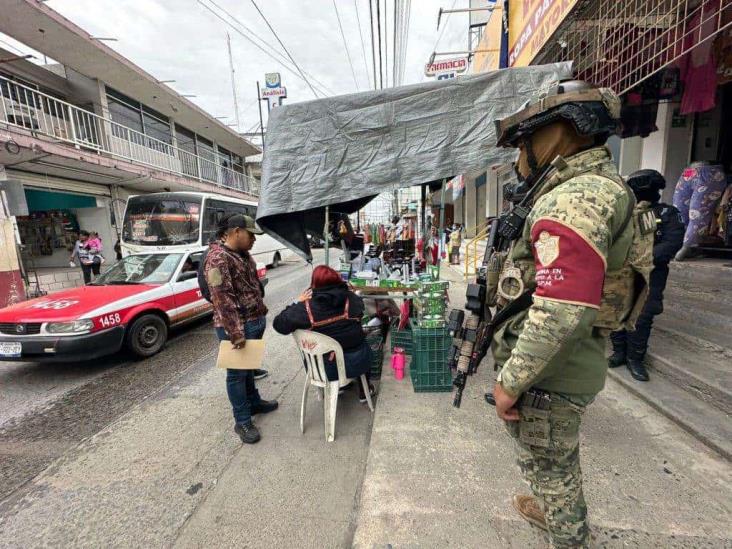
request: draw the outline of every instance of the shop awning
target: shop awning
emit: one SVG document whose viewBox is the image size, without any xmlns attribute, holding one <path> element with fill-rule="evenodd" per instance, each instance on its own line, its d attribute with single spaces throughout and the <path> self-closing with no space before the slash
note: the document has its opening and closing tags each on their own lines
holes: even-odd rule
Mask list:
<svg viewBox="0 0 732 549">
<path fill-rule="evenodd" d="M 484 172 L 489 166 L 512 160 L 516 152 L 496 148 L 494 120 L 515 112 L 524 102 L 550 87 L 560 79 L 571 77 L 571 63 L 506 69 L 454 79 L 360 93 L 288 105 L 273 110 L 269 121 L 262 170 L 262 182 L 257 221 L 264 230 L 306 258 L 311 259 L 306 233 L 322 233 L 325 205 L 335 213 L 354 213 L 379 193 L 453 177 L 458 174 Z"/>
</svg>

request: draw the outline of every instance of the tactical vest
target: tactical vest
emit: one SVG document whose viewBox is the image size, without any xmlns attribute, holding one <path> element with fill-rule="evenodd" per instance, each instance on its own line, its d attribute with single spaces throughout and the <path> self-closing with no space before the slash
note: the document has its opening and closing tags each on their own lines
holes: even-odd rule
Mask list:
<svg viewBox="0 0 732 549">
<path fill-rule="evenodd" d="M 543 188 L 537 195 L 537 199 L 577 176 L 590 175 L 612 181 L 626 192 L 630 198 L 629 209 L 612 213 L 622 216 L 623 222 L 612 237 L 607 257 L 607 266 L 600 307 L 594 326 L 604 334 L 624 328 L 632 330 L 645 302 L 648 291 L 649 278 L 653 265 L 652 255 L 654 230 L 647 231 L 649 204 L 644 202 L 636 205 L 633 193 L 614 169 L 608 169 L 608 153 L 603 149 L 591 149 L 570 158 L 568 162 L 559 157 L 553 162 L 554 168 L 540 184 Z M 497 305 L 501 307 L 527 290 L 532 291 L 536 288 L 536 273 L 531 241 L 531 223 L 525 223 L 522 235 L 512 246 L 497 278 Z M 488 287 L 488 296 L 495 290 Z"/>
</svg>

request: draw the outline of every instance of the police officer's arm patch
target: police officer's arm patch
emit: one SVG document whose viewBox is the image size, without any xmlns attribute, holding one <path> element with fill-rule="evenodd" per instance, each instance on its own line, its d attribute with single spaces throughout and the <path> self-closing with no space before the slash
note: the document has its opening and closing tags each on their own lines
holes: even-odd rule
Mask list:
<svg viewBox="0 0 732 549">
<path fill-rule="evenodd" d="M 218 267 L 214 267 L 209 270 L 207 276 L 207 281 L 210 287 L 217 287 L 221 285 L 223 281 L 220 269 Z"/>
<path fill-rule="evenodd" d="M 644 212 L 639 215 L 639 225 L 641 229 L 641 233 L 644 235 L 655 233 L 657 229 L 657 220 L 655 215 L 652 209 Z"/>
</svg>

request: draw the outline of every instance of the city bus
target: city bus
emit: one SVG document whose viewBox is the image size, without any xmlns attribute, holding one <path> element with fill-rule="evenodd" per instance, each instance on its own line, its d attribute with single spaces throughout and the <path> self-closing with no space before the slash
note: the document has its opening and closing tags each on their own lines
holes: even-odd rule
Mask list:
<svg viewBox="0 0 732 549">
<path fill-rule="evenodd" d="M 210 193 L 194 192 L 164 192 L 132 196 L 128 198 L 123 223 L 121 245 L 123 255 L 142 253 L 152 250 L 174 252 L 207 246 L 215 237 L 216 229 L 222 218 L 234 214 L 244 214 L 256 219 L 257 202 L 238 199 Z M 250 253 L 255 260 L 275 268 L 290 252 L 286 246 L 267 234 L 257 236 L 255 244 Z"/>
</svg>

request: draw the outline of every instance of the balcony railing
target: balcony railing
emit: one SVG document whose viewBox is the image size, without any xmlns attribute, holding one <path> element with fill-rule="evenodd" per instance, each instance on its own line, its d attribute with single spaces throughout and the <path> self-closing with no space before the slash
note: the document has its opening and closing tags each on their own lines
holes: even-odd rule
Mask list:
<svg viewBox="0 0 732 549">
<path fill-rule="evenodd" d="M 197 180 L 245 192 L 255 196 L 259 195 L 257 181 L 214 160 L 200 156 L 150 136 L 26 86 L 0 76 L 0 123 L 4 122 L 10 125 L 23 128 L 33 133 L 42 134 L 84 149 L 121 158 Z"/>
</svg>

